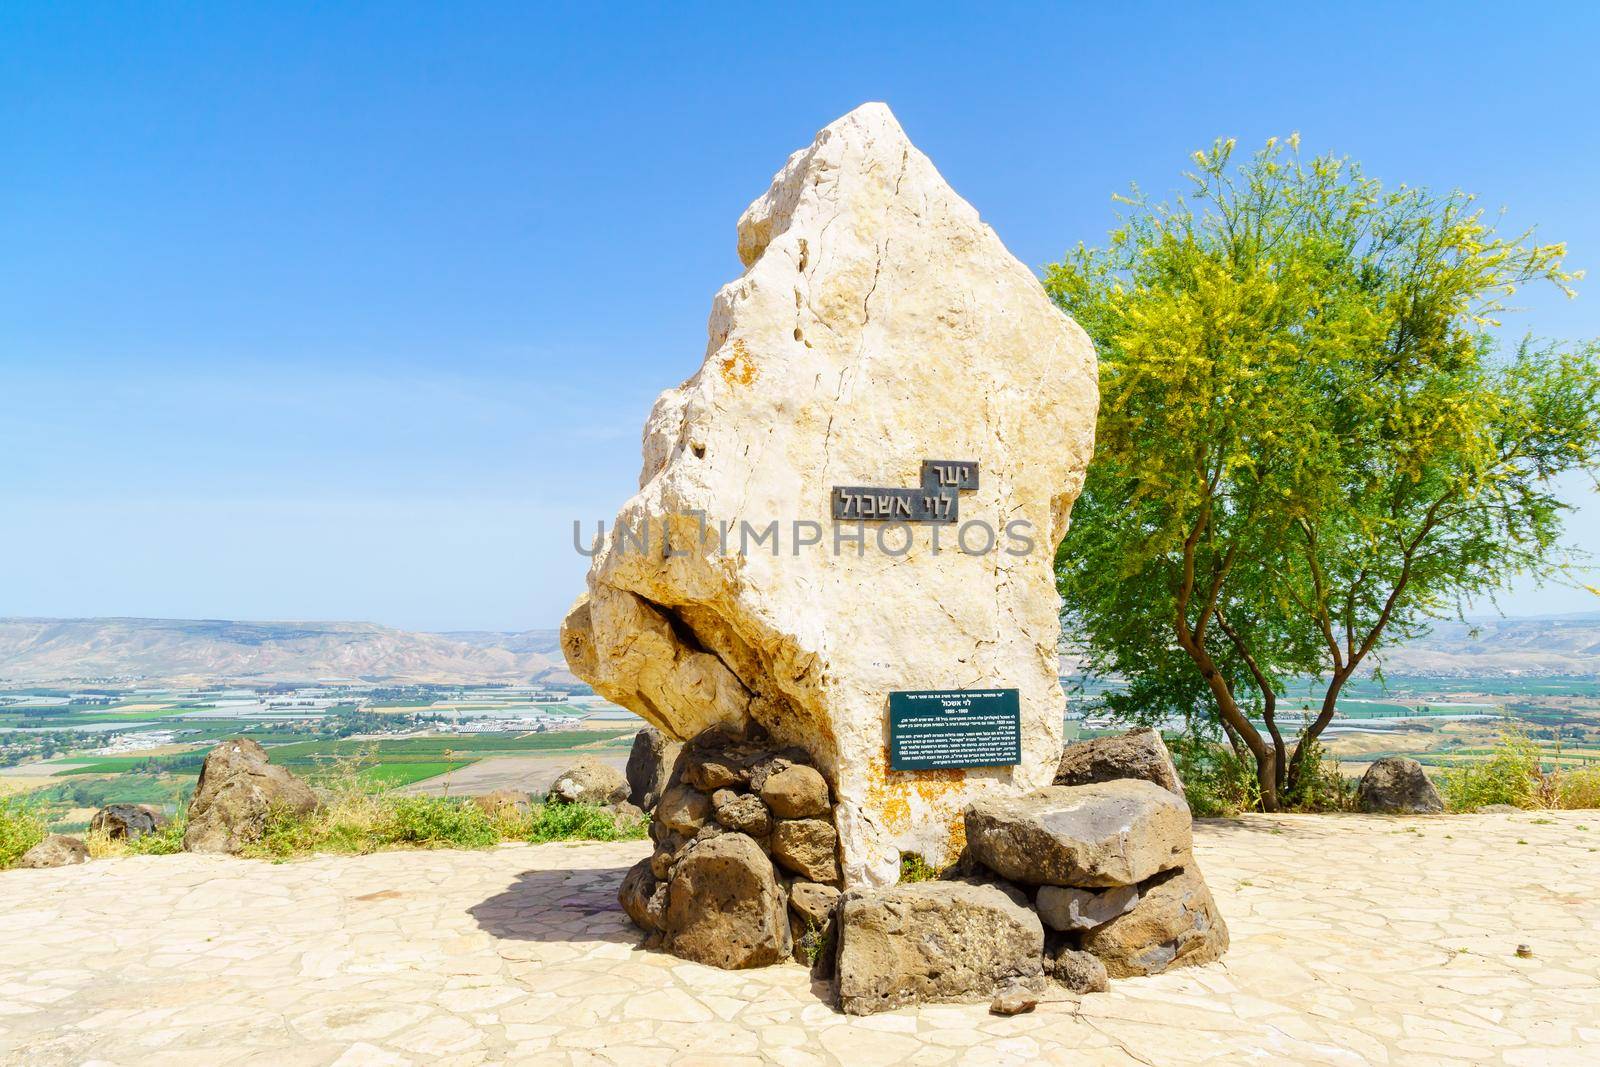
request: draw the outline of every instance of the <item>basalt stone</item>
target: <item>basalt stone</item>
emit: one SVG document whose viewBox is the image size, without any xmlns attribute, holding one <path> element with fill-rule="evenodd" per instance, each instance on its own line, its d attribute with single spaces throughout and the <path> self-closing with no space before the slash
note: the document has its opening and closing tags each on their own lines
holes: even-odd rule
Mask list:
<svg viewBox="0 0 1600 1067">
<path fill-rule="evenodd" d="M 654 814 L 655 820 L 669 829 L 685 836 L 691 836 L 699 830 L 712 815 L 711 799 L 704 793 L 688 785 L 681 784 L 669 788 L 659 801 Z"/>
<path fill-rule="evenodd" d="M 767 776 L 759 787 L 761 798 L 778 818 L 805 818 L 825 814 L 829 809 L 829 792 L 827 782 L 816 769 L 802 764 L 792 764 Z"/>
<path fill-rule="evenodd" d="M 836 886 L 796 880 L 790 887 L 790 908 L 804 919 L 820 926 L 828 922 L 842 893 Z"/>
<path fill-rule="evenodd" d="M 774 964 L 791 955 L 789 920 L 782 887 L 775 878 L 771 862 L 754 841 L 744 834 L 727 833 L 688 845 L 673 871 L 668 887 L 663 928 L 668 949 L 682 958 L 726 969 L 739 969 Z"/>
<path fill-rule="evenodd" d="M 1371 813 L 1398 814 L 1438 814 L 1445 810 L 1439 794 L 1418 761 L 1403 757 L 1384 757 L 1373 762 L 1363 775 L 1357 789 L 1357 802 L 1361 811 Z"/>
<path fill-rule="evenodd" d="M 656 727 L 647 727 L 636 734 L 626 767 L 625 775 L 629 788 L 629 801 L 644 812 L 652 811 L 667 787 L 675 764 L 682 750 L 682 744 L 667 737 Z"/>
<path fill-rule="evenodd" d="M 931 880 L 879 890 L 856 890 L 845 894 L 837 911 L 838 960 L 837 971 L 841 1008 L 850 1015 L 864 1015 L 922 1002 L 987 1000 L 1016 980 L 1036 989 L 1042 978 L 1043 929 L 1036 915 L 991 886 Z"/>
<path fill-rule="evenodd" d="M 794 746 L 788 746 L 758 759 L 751 767 L 749 786 L 751 791 L 759 794 L 770 777 L 797 764 L 811 766 L 811 757 L 804 749 Z"/>
<path fill-rule="evenodd" d="M 91 818 L 89 829 L 91 833 L 104 833 L 109 840 L 134 840 L 161 829 L 167 821 L 164 815 L 156 809 L 147 805 L 122 803 L 104 806 Z"/>
<path fill-rule="evenodd" d="M 1179 796 L 1184 797 L 1183 785 L 1159 732 L 1151 728 L 1130 730 L 1123 734 L 1092 739 L 1067 746 L 1062 753 L 1053 785 L 1081 785 L 1124 779 L 1138 779 L 1151 782 Z"/>
<path fill-rule="evenodd" d="M 666 883 L 656 878 L 650 859 L 644 859 L 635 864 L 624 878 L 619 894 L 619 902 L 634 923 L 647 931 L 656 931 L 660 929 L 664 918 L 667 889 Z"/>
<path fill-rule="evenodd" d="M 700 734 L 687 744 L 681 757 L 681 772 L 684 781 L 709 794 L 721 789 L 747 786 L 757 763 L 771 754 L 772 746 L 759 730 L 752 731 L 758 736 L 749 737 L 724 729 L 713 729 Z"/>
<path fill-rule="evenodd" d="M 1172 968 L 1207 963 L 1220 959 L 1229 945 L 1229 932 L 1192 856 L 1184 856 L 1184 865 L 1157 875 L 1140 886 L 1140 900 L 1132 910 L 1084 934 L 1081 947 L 1099 958 L 1113 978 L 1156 974 Z"/>
<path fill-rule="evenodd" d="M 807 880 L 823 883 L 839 882 L 840 872 L 837 857 L 838 838 L 833 823 L 824 819 L 786 819 L 775 822 L 771 842 L 772 857 L 782 866 Z"/>
<path fill-rule="evenodd" d="M 555 779 L 549 792 L 551 802 L 585 804 L 599 806 L 612 805 L 627 801 L 629 794 L 629 783 L 620 771 L 592 757 L 585 757 Z"/>
<path fill-rule="evenodd" d="M 1135 884 L 1179 863 L 1190 846 L 1190 816 L 1186 804 L 1167 790 L 1143 780 L 1123 780 L 1079 786 L 1051 786 L 1018 798 L 980 798 L 965 810 L 965 826 L 969 853 L 978 862 L 1006 878 L 1023 884 L 1105 887 Z"/>
<path fill-rule="evenodd" d="M 990 1013 L 1003 1016 L 1013 1016 L 1033 1011 L 1037 1007 L 1039 1000 L 1039 992 L 1020 982 L 1013 980 L 996 993 L 990 1004 Z"/>
<path fill-rule="evenodd" d="M 1053 304 L 1036 277 L 946 182 L 882 104 L 867 104 L 830 124 L 792 155 L 737 223 L 739 269 L 713 302 L 703 363 L 689 379 L 659 396 L 645 426 L 638 488 L 595 546 L 584 595 L 562 623 L 562 648 L 572 672 L 672 737 L 689 738 L 715 726 L 740 734 L 759 723 L 782 745 L 804 746 L 830 783 L 847 882 L 853 886 L 893 884 L 901 851 L 915 851 L 942 868 L 958 848 L 951 827 L 967 803 L 988 793 L 1022 793 L 1051 783 L 1061 755 L 1060 620 L 1052 566 L 1092 451 L 1098 397 L 1096 361 L 1089 337 Z M 1005 555 L 1002 530 L 992 552 L 929 551 L 931 528 L 915 524 L 915 550 L 905 554 L 801 547 L 792 534 L 806 522 L 830 529 L 832 486 L 918 487 L 929 459 L 977 460 L 982 472 L 975 487 L 946 495 L 960 516 L 1026 524 L 1033 551 Z M 884 707 L 890 690 L 944 685 L 957 662 L 966 677 L 999 679 L 1020 691 L 1020 759 L 1012 766 L 948 771 L 938 777 L 890 772 L 884 765 Z M 706 792 L 749 781 L 738 763 L 709 759 L 685 777 Z M 740 521 L 773 526 L 782 545 L 741 548 Z M 649 551 L 636 547 L 648 528 Z"/>
<path fill-rule="evenodd" d="M 18 868 L 51 868 L 85 863 L 89 858 L 87 846 L 81 839 L 72 836 L 51 834 L 26 851 L 16 863 Z"/>
<path fill-rule="evenodd" d="M 1082 994 L 1107 991 L 1109 987 L 1109 978 L 1105 964 L 1092 953 L 1073 948 L 1064 942 L 1047 949 L 1044 959 L 1045 970 L 1049 977 L 1072 992 Z"/>
<path fill-rule="evenodd" d="M 1042 921 L 1051 928 L 1060 931 L 1083 931 L 1099 926 L 1133 909 L 1139 901 L 1138 886 L 1124 886 L 1097 890 L 1046 885 L 1039 889 L 1035 905 Z"/>
<path fill-rule="evenodd" d="M 756 795 L 735 793 L 729 790 L 719 790 L 712 798 L 716 820 L 725 828 L 745 833 L 755 838 L 764 838 L 771 832 L 772 822 L 767 806 Z"/>
<path fill-rule="evenodd" d="M 270 764 L 266 753 L 258 743 L 245 738 L 221 742 L 206 757 L 189 808 L 183 846 L 189 852 L 234 853 L 261 838 L 270 812 L 279 811 L 302 816 L 316 810 L 318 800 L 310 788 L 284 768 Z"/>
<path fill-rule="evenodd" d="M 836 887 L 811 882 L 795 881 L 790 888 L 791 935 L 794 941 L 794 956 L 797 962 L 813 966 L 815 972 L 831 977 L 836 943 L 833 920 L 834 912 L 841 893 Z"/>
<path fill-rule="evenodd" d="M 672 867 L 686 842 L 684 838 L 669 832 L 659 842 L 648 862 L 654 876 L 663 881 L 669 877 Z"/>
</svg>

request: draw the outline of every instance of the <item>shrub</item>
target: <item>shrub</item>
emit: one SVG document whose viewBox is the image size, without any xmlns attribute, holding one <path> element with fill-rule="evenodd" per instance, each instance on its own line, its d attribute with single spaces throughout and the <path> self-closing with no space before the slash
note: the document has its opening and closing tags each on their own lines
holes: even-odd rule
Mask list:
<svg viewBox="0 0 1600 1067">
<path fill-rule="evenodd" d="M 14 799 L 0 798 L 0 870 L 13 865 L 31 848 L 46 836 L 47 830 L 45 822 L 32 807 Z"/>
<path fill-rule="evenodd" d="M 607 809 L 581 804 L 547 804 L 536 809 L 531 819 L 528 834 L 524 839 L 533 843 L 582 839 L 604 841 L 631 840 L 646 837 L 647 823 L 642 819 L 618 815 Z"/>
<path fill-rule="evenodd" d="M 508 806 L 488 813 L 469 800 L 439 796 L 401 795 L 362 782 L 359 775 L 360 761 L 352 759 L 318 780 L 320 807 L 308 815 L 279 810 L 270 813 L 260 840 L 244 850 L 246 855 L 279 860 L 321 852 L 364 854 L 388 848 L 486 848 L 503 841 L 545 842 L 563 840 L 625 840 L 646 837 L 647 823 L 602 808 L 572 804 L 545 805 L 523 814 Z"/>
<path fill-rule="evenodd" d="M 1319 740 L 1312 738 L 1300 743 L 1307 746 L 1298 779 L 1284 799 L 1286 805 L 1294 810 L 1305 812 L 1345 811 L 1355 809 L 1355 789 L 1341 772 L 1337 760 L 1329 756 Z"/>
<path fill-rule="evenodd" d="M 1180 777 L 1184 784 L 1186 799 L 1195 817 L 1230 816 L 1259 807 L 1260 794 L 1253 763 L 1238 756 L 1230 747 L 1216 742 L 1187 735 L 1166 739 Z"/>
<path fill-rule="evenodd" d="M 403 844 L 427 847 L 485 848 L 497 844 L 500 838 L 491 817 L 476 805 L 444 797 L 422 796 L 400 796 L 392 799 L 388 820 L 382 834 L 384 844 Z"/>
<path fill-rule="evenodd" d="M 1538 807 L 1543 779 L 1538 745 L 1519 727 L 1509 724 L 1504 727 L 1487 760 L 1460 764 L 1445 771 L 1443 781 L 1446 804 L 1454 811 L 1471 811 L 1491 804 L 1504 804 L 1524 808 Z"/>
<path fill-rule="evenodd" d="M 133 840 L 123 839 L 111 839 L 104 830 L 90 832 L 84 839 L 91 857 L 96 859 L 132 855 L 167 855 L 181 852 L 186 822 L 182 816 L 170 821 L 159 829 Z"/>
<path fill-rule="evenodd" d="M 1560 773 L 1558 789 L 1558 805 L 1564 809 L 1585 809 L 1600 808 L 1600 764 L 1594 764 L 1575 771 Z"/>
</svg>

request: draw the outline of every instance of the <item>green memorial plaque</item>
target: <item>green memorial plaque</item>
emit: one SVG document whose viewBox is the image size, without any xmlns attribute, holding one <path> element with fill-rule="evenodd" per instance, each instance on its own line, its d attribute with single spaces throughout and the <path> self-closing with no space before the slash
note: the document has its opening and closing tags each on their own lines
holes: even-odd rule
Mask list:
<svg viewBox="0 0 1600 1067">
<path fill-rule="evenodd" d="M 889 698 L 890 770 L 906 770 L 1014 765 L 1021 761 L 1019 690 L 1007 689 L 891 692 Z"/>
</svg>

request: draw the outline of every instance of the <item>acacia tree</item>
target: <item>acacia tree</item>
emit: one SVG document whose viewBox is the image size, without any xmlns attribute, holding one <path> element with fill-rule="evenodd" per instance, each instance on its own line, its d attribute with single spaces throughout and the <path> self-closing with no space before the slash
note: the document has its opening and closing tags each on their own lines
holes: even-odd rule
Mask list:
<svg viewBox="0 0 1600 1067">
<path fill-rule="evenodd" d="M 1114 713 L 1146 722 L 1181 714 L 1198 733 L 1222 730 L 1238 752 L 1254 757 L 1263 809 L 1274 810 L 1298 796 L 1312 743 L 1333 718 L 1340 691 L 1360 667 L 1377 663 L 1382 650 L 1528 573 L 1552 578 L 1568 557 L 1560 541 L 1565 505 L 1555 494 L 1551 479 L 1572 469 L 1595 473 L 1600 454 L 1600 349 L 1526 343 L 1501 353 L 1492 334 L 1516 289 L 1537 280 L 1571 291 L 1564 246 L 1499 235 L 1468 195 L 1384 188 L 1354 164 L 1330 156 L 1303 162 L 1294 137 L 1234 166 L 1232 140 L 1195 154 L 1191 196 L 1158 206 L 1136 192 L 1105 249 L 1080 249 L 1047 269 L 1046 289 L 1092 336 L 1100 355 L 1102 397 L 1095 458 L 1056 566 L 1069 628 L 1080 636 L 1091 673 L 1124 677 L 1127 691 L 1106 698 Z M 1291 742 L 1280 727 L 1286 683 L 1318 677 L 1321 703 Z"/>
</svg>

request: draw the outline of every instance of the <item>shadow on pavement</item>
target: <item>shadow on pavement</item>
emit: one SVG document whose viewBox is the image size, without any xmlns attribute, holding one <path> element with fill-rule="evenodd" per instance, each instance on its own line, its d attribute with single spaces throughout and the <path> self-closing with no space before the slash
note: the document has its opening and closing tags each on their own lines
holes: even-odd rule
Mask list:
<svg viewBox="0 0 1600 1067">
<path fill-rule="evenodd" d="M 618 902 L 617 893 L 628 867 L 549 869 L 523 871 L 512 886 L 467 910 L 482 930 L 497 937 L 513 940 L 552 942 L 601 941 L 638 944 L 642 935 L 630 922 Z"/>
</svg>

